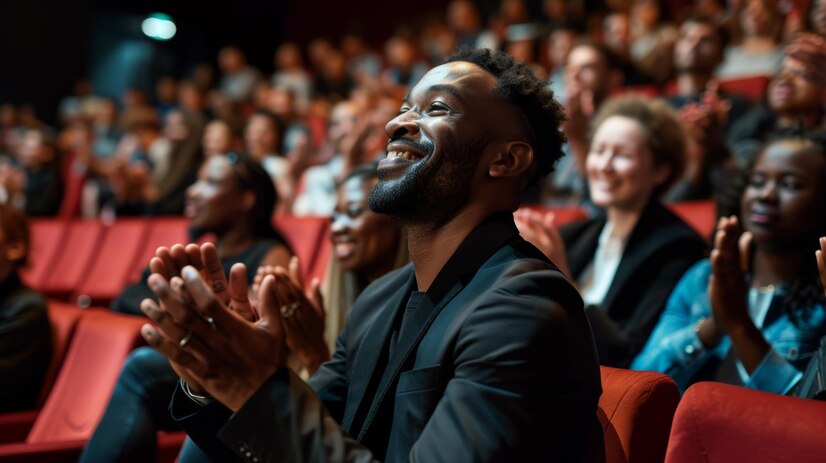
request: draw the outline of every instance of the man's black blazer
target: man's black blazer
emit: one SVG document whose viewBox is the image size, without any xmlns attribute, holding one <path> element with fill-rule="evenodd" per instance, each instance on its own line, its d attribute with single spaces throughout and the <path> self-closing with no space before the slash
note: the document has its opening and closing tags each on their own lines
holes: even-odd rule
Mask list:
<svg viewBox="0 0 826 463">
<path fill-rule="evenodd" d="M 417 308 L 401 317 L 415 280 L 413 265 L 405 266 L 370 285 L 357 300 L 337 343 L 335 355 L 310 379 L 310 388 L 292 373 L 281 372 L 270 379 L 230 420 L 215 403 L 198 410 L 178 389 L 171 405 L 173 414 L 204 451 L 223 461 L 239 457 L 244 461 L 420 461 L 425 462 L 602 461 L 602 434 L 596 412 L 601 386 L 592 335 L 577 291 L 539 251 L 520 238 L 510 214 L 499 214 L 476 229 L 450 259 Z M 396 340 L 392 355 L 387 356 L 387 344 L 395 332 Z"/>
</svg>

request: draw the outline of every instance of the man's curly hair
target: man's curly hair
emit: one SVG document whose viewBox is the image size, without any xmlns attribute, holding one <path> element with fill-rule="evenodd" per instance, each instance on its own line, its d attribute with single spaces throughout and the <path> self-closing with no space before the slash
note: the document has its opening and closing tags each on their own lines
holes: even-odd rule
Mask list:
<svg viewBox="0 0 826 463">
<path fill-rule="evenodd" d="M 537 167 L 536 179 L 543 177 L 551 172 L 557 160 L 562 157 L 562 145 L 567 141 L 560 125 L 566 120 L 563 107 L 555 100 L 553 93 L 546 84 L 537 78 L 527 64 L 514 61 L 509 55 L 500 51 L 492 52 L 488 49 L 465 49 L 460 50 L 448 58 L 445 62 L 468 62 L 478 65 L 497 78 L 498 82 L 492 93 L 512 104 L 524 114 L 535 140 L 534 150 Z"/>
</svg>

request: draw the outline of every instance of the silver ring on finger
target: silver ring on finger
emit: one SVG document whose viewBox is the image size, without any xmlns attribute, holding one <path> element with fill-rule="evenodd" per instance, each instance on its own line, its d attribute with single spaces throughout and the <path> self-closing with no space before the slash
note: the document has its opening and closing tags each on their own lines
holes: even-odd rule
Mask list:
<svg viewBox="0 0 826 463">
<path fill-rule="evenodd" d="M 186 347 L 191 339 L 192 335 L 192 333 L 190 330 L 179 342 L 179 348 L 183 349 L 184 348 Z"/>
<path fill-rule="evenodd" d="M 287 319 L 292 317 L 297 309 L 299 305 L 296 301 L 288 305 L 286 304 L 281 306 L 279 310 L 283 318 Z"/>
</svg>

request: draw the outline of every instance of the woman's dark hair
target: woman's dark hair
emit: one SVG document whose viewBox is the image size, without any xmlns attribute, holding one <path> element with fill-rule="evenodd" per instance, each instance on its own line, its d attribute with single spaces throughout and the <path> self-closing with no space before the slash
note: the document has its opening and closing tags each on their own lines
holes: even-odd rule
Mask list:
<svg viewBox="0 0 826 463">
<path fill-rule="evenodd" d="M 286 242 L 283 237 L 273 226 L 273 215 L 277 205 L 277 194 L 272 179 L 263 167 L 251 157 L 244 153 L 229 152 L 226 157 L 232 168 L 232 172 L 243 190 L 252 191 L 255 196 L 255 202 L 250 213 L 251 227 L 256 238 L 268 238 L 277 239 Z"/>
</svg>

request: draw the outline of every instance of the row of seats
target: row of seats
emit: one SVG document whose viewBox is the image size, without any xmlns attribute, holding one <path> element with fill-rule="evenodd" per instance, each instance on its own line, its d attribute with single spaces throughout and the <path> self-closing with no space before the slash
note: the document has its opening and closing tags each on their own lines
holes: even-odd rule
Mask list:
<svg viewBox="0 0 826 463">
<path fill-rule="evenodd" d="M 763 100 L 769 85 L 771 79 L 767 76 L 758 75 L 756 76 L 747 76 L 735 78 L 721 79 L 718 82 L 718 88 L 723 91 L 729 93 L 737 94 L 755 103 L 759 103 Z M 676 82 L 669 82 L 661 89 L 655 85 L 644 85 L 623 87 L 616 90 L 615 95 L 636 94 L 652 98 L 664 96 L 666 97 L 676 95 L 677 91 L 677 87 Z"/>
<path fill-rule="evenodd" d="M 124 218 L 109 224 L 96 220 L 33 219 L 30 224 L 31 236 L 30 265 L 23 271 L 23 279 L 31 287 L 52 298 L 76 302 L 82 307 L 93 305 L 108 306 L 128 283 L 136 281 L 159 246 L 188 242 L 188 220 L 181 217 L 158 217 L 154 218 Z M 304 277 L 322 276 L 330 253 L 329 220 L 324 218 L 281 216 L 274 221 L 301 260 Z"/>
<path fill-rule="evenodd" d="M 124 218 L 109 224 L 96 220 L 66 219 L 34 219 L 30 225 L 32 240 L 30 258 L 31 264 L 22 275 L 28 285 L 55 299 L 75 302 L 82 307 L 93 305 L 108 306 L 128 283 L 136 281 L 159 246 L 187 242 L 188 219 L 180 217 L 155 217 L 151 218 Z M 289 242 L 302 263 L 302 272 L 306 281 L 313 277 L 323 277 L 331 251 L 329 219 L 318 217 L 277 216 L 275 224 Z M 708 201 L 672 203 L 670 207 L 704 236 L 708 236 L 715 224 L 714 204 Z M 554 209 L 557 223 L 561 225 L 586 217 L 585 211 L 578 208 Z"/>
<path fill-rule="evenodd" d="M 746 461 L 810 461 L 818 455 L 826 455 L 826 441 L 822 437 L 826 431 L 826 403 L 780 396 L 717 383 L 701 383 L 691 386 L 681 400 L 674 380 L 663 374 L 601 367 L 603 391 L 597 412 L 603 427 L 607 463 L 649 462 Z M 139 317 L 123 315 L 97 308 L 82 310 L 60 301 L 50 301 L 49 312 L 53 327 L 54 353 L 47 381 L 42 390 L 42 407 L 38 410 L 0 415 L 0 462 L 72 462 L 77 460 L 83 445 L 90 437 L 103 413 L 124 360 L 130 351 L 142 343 L 138 328 L 145 322 Z M 158 463 L 174 462 L 184 438 L 183 432 L 159 433 Z"/>
</svg>

